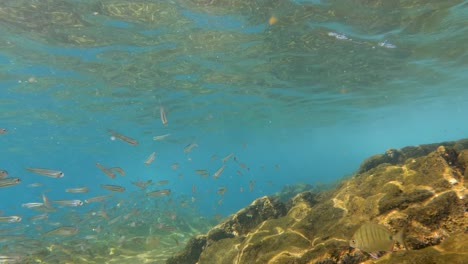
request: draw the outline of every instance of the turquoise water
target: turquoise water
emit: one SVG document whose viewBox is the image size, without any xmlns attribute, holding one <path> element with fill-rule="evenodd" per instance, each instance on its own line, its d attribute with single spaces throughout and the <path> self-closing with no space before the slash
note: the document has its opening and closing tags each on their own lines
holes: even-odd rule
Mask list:
<svg viewBox="0 0 468 264">
<path fill-rule="evenodd" d="M 0 10 L 0 127 L 9 131 L 1 136 L 0 168 L 21 179 L 21 184 L 0 189 L 0 216 L 22 216 L 19 223 L 0 223 L 0 255 L 12 257 L 4 262 L 22 261 L 56 263 L 72 259 L 76 263 L 107 260 L 125 263 L 117 256 L 143 254 L 149 250 L 162 259 L 181 248 L 190 236 L 204 231 L 222 218 L 249 204 L 253 199 L 278 192 L 286 185 L 305 183 L 316 185 L 331 183 L 354 172 L 365 157 L 393 148 L 462 138 L 467 136 L 468 84 L 468 1 L 372 1 L 203 1 L 80 1 L 49 0 L 45 1 L 1 1 Z M 48 213 L 48 220 L 30 221 L 29 217 L 45 212 L 23 208 L 24 203 L 43 202 L 43 193 L 51 200 L 85 199 L 111 193 L 99 184 L 112 184 L 125 187 L 126 191 L 101 202 L 85 204 L 77 208 L 54 206 L 55 211 Z M 58 180 L 27 171 L 28 167 L 61 170 L 66 175 Z M 111 179 L 96 167 L 97 162 L 107 167 L 121 167 L 127 174 Z M 46 233 L 60 226 L 72 226 L 80 229 L 76 235 L 56 236 Z M 139 141 L 137 146 L 112 138 L 108 128 Z M 157 189 L 171 189 L 170 196 L 149 197 L 144 194 Z M 89 187 L 89 193 L 66 193 L 65 188 Z M 131 183 L 152 180 L 152 184 L 142 189 Z M 158 153 L 150 166 L 143 163 L 152 152 Z M 164 127 L 160 115 L 162 106 L 169 122 Z M 199 146 L 184 154 L 184 147 L 193 143 Z M 194 170 L 207 170 L 209 177 L 201 177 Z M 216 180 L 213 175 L 224 164 L 224 170 Z M 160 142 L 152 137 L 171 134 Z M 161 180 L 169 180 L 167 185 L 156 185 Z M 232 153 L 232 157 L 223 164 L 222 159 Z M 71 246 L 80 239 L 80 246 Z M 50 257 L 53 252 L 59 260 Z"/>
</svg>

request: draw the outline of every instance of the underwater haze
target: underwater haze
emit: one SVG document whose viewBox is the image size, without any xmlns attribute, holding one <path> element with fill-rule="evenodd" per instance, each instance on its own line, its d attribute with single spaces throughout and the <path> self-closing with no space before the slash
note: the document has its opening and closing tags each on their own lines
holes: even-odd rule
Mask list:
<svg viewBox="0 0 468 264">
<path fill-rule="evenodd" d="M 264 195 L 272 195 L 292 186 L 313 186 L 320 188 L 351 175 L 365 158 L 392 148 L 459 139 L 467 136 L 468 90 L 468 1 L 353 0 L 349 1 L 229 0 L 118 1 L 114 0 L 2 0 L 0 6 L 0 134 L 0 263 L 152 263 L 160 263 L 182 248 L 191 236 L 204 232 L 224 218 Z"/>
</svg>

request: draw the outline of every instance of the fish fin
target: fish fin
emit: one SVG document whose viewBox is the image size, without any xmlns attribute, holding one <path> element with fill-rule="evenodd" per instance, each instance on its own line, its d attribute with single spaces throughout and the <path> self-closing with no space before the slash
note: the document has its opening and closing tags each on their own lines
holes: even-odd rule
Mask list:
<svg viewBox="0 0 468 264">
<path fill-rule="evenodd" d="M 379 252 L 368 252 L 368 253 L 372 258 L 377 259 L 378 259 L 379 256 L 378 255 Z"/>
<path fill-rule="evenodd" d="M 405 232 L 404 228 L 401 230 L 396 234 L 392 237 L 393 240 L 397 242 L 402 246 L 406 249 L 404 250 L 408 250 L 408 249 L 404 240 L 405 236 Z"/>
</svg>

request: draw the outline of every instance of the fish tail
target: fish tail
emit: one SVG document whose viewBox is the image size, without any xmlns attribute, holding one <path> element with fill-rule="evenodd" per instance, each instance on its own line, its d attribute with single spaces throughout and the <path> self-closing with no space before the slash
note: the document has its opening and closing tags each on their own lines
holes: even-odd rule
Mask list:
<svg viewBox="0 0 468 264">
<path fill-rule="evenodd" d="M 403 229 L 398 232 L 398 233 L 393 236 L 393 240 L 397 242 L 405 248 L 405 250 L 408 250 L 408 246 L 407 248 L 406 244 L 404 240 L 405 236 L 405 230 L 403 227 Z"/>
</svg>

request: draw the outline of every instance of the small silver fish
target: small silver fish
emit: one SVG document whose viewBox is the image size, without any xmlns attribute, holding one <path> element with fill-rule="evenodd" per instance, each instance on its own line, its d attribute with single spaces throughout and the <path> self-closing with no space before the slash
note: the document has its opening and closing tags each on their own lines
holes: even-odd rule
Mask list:
<svg viewBox="0 0 468 264">
<path fill-rule="evenodd" d="M 156 152 L 152 152 L 147 158 L 144 162 L 144 164 L 148 166 L 149 165 L 153 162 L 156 156 Z"/>
<path fill-rule="evenodd" d="M 168 122 L 165 111 L 163 106 L 160 106 L 160 113 L 161 121 L 163 125 L 163 126 L 167 126 Z"/>
<path fill-rule="evenodd" d="M 82 206 L 83 204 L 84 203 L 80 200 L 54 200 L 56 201 L 51 201 L 52 203 L 64 206 L 68 206 L 73 207 Z"/>
<path fill-rule="evenodd" d="M 190 144 L 185 147 L 184 147 L 183 151 L 184 153 L 188 153 L 192 151 L 193 148 L 198 147 L 198 144 L 196 143 L 192 143 Z"/>
<path fill-rule="evenodd" d="M 156 182 L 156 185 L 164 185 L 169 183 L 169 180 L 163 180 Z"/>
<path fill-rule="evenodd" d="M 61 171 L 48 169 L 40 168 L 27 168 L 25 169 L 41 175 L 54 178 L 60 178 L 64 176 L 64 173 Z"/>
<path fill-rule="evenodd" d="M 101 195 L 103 196 L 98 196 L 86 199 L 85 202 L 86 203 L 99 202 L 109 198 L 113 196 L 111 195 Z"/>
<path fill-rule="evenodd" d="M 146 196 L 166 196 L 171 194 L 171 190 L 169 189 L 163 189 L 161 190 L 157 190 L 150 192 L 146 193 Z"/>
<path fill-rule="evenodd" d="M 51 205 L 50 200 L 45 194 L 44 192 L 42 196 L 44 205 L 47 209 L 54 209 Z"/>
<path fill-rule="evenodd" d="M 198 175 L 203 175 L 208 174 L 208 171 L 204 169 L 198 169 L 194 171 L 196 172 L 194 173 L 200 174 Z"/>
<path fill-rule="evenodd" d="M 3 223 L 8 223 L 19 222 L 23 219 L 19 216 L 14 215 L 12 216 L 0 216 L 0 222 Z"/>
<path fill-rule="evenodd" d="M 105 167 L 99 163 L 96 163 L 96 167 L 98 168 L 105 174 L 112 179 L 114 179 L 116 176 L 114 172 L 112 170 Z"/>
<path fill-rule="evenodd" d="M 138 141 L 130 137 L 124 135 L 113 130 L 109 129 L 108 130 L 108 131 L 112 136 L 113 137 L 118 139 L 131 145 L 138 145 Z"/>
<path fill-rule="evenodd" d="M 44 203 L 35 202 L 31 202 L 29 203 L 24 203 L 23 202 L 22 207 L 30 209 L 33 208 L 39 207 L 43 207 L 44 205 Z"/>
<path fill-rule="evenodd" d="M 29 217 L 28 220 L 32 222 L 41 220 L 45 220 L 48 219 L 48 214 L 46 213 L 42 214 L 41 214 Z"/>
<path fill-rule="evenodd" d="M 74 235 L 78 233 L 78 228 L 69 226 L 64 226 L 57 228 L 46 233 L 45 235 L 56 235 L 65 236 Z"/>
<path fill-rule="evenodd" d="M 213 178 L 217 179 L 223 172 L 225 168 L 225 165 L 223 165 L 213 174 Z"/>
<path fill-rule="evenodd" d="M 89 189 L 88 187 L 78 187 L 76 188 L 68 188 L 64 191 L 66 192 L 71 193 L 86 193 L 90 190 Z"/>
<path fill-rule="evenodd" d="M 406 248 L 403 238 L 403 230 L 394 235 L 385 227 L 381 225 L 373 223 L 366 223 L 359 227 L 356 231 L 352 237 L 350 241 L 350 246 L 366 252 L 374 258 L 378 258 L 378 253 L 384 251 L 388 252 L 393 250 L 394 243 L 397 242 L 402 245 Z"/>
<path fill-rule="evenodd" d="M 26 187 L 35 188 L 40 187 L 44 184 L 40 183 L 33 183 L 31 184 L 30 184 Z"/>
<path fill-rule="evenodd" d="M 154 135 L 153 140 L 159 141 L 163 140 L 171 135 L 172 134 L 165 134 L 161 135 L 155 136 Z"/>
<path fill-rule="evenodd" d="M 139 181 L 141 180 L 134 182 L 130 182 L 133 184 L 141 188 L 146 188 L 146 186 L 152 183 L 152 180 L 144 181 Z"/>
<path fill-rule="evenodd" d="M 121 175 L 121 176 L 125 176 L 126 173 L 125 172 L 122 168 L 118 167 L 112 167 L 108 169 L 114 171 L 115 171 Z"/>
<path fill-rule="evenodd" d="M 1 179 L 0 177 L 0 188 L 2 187 L 13 186 L 20 183 L 22 181 L 18 178 L 7 178 Z"/>
<path fill-rule="evenodd" d="M 231 153 L 229 154 L 222 159 L 222 163 L 226 163 L 227 161 L 231 159 L 231 158 L 234 154 L 235 153 Z"/>
<path fill-rule="evenodd" d="M 0 255 L 0 263 L 21 263 L 23 259 L 23 256 L 17 255 Z M 1 132 L 0 134 L 2 134 Z"/>
<path fill-rule="evenodd" d="M 125 190 L 125 188 L 121 186 L 115 185 L 105 184 L 101 184 L 100 186 L 105 189 L 110 190 L 108 191 L 119 192 L 124 192 Z"/>
</svg>

